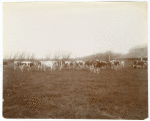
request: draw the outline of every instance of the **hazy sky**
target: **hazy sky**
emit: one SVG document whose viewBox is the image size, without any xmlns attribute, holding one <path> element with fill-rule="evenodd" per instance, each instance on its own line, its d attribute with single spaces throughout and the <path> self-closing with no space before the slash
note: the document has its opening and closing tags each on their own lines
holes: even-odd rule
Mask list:
<svg viewBox="0 0 150 121">
<path fill-rule="evenodd" d="M 76 57 L 88 55 L 95 53 L 102 52 L 109 50 L 116 52 L 127 53 L 130 48 L 138 44 L 147 43 L 148 39 L 147 2 L 100 2 L 82 3 L 50 2 L 30 2 L 26 3 L 3 3 L 3 50 L 4 56 L 8 55 L 12 52 L 14 53 L 18 51 L 35 52 L 37 57 L 44 57 L 48 50 L 54 54 L 56 52 L 67 51 L 72 53 L 72 57 Z"/>
</svg>

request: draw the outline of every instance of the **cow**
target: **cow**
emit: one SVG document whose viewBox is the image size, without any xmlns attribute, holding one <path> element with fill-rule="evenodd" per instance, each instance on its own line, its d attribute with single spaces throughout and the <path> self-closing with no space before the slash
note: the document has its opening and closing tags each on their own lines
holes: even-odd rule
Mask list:
<svg viewBox="0 0 150 121">
<path fill-rule="evenodd" d="M 107 65 L 111 67 L 112 66 L 112 62 L 110 60 L 108 63 L 107 61 Z"/>
<path fill-rule="evenodd" d="M 109 61 L 107 64 L 112 68 L 110 69 L 114 69 L 114 63 L 117 61 L 111 60 L 113 61 Z M 118 63 L 116 63 L 116 64 L 117 64 Z"/>
<path fill-rule="evenodd" d="M 89 67 L 90 63 L 90 61 L 86 61 L 85 63 L 85 67 Z"/>
<path fill-rule="evenodd" d="M 3 67 L 8 67 L 8 63 L 7 62 L 3 62 Z"/>
<path fill-rule="evenodd" d="M 75 61 L 75 68 L 79 70 L 80 69 L 84 68 L 85 62 L 81 61 Z"/>
<path fill-rule="evenodd" d="M 59 69 L 60 70 L 64 69 L 63 68 L 63 62 L 62 61 L 58 61 L 57 60 L 56 65 Z"/>
<path fill-rule="evenodd" d="M 106 69 L 107 63 L 104 61 L 102 61 L 96 60 L 94 64 L 94 68 L 95 68 L 94 72 L 96 73 L 97 71 L 99 74 L 100 70 L 101 69 L 103 68 Z"/>
<path fill-rule="evenodd" d="M 105 61 L 93 60 L 91 61 L 86 61 L 85 63 L 85 67 L 90 68 L 90 71 L 98 72 L 97 71 L 99 72 L 101 68 L 102 68 L 106 69 L 107 63 Z"/>
<path fill-rule="evenodd" d="M 104 61 L 100 61 L 101 67 L 101 68 L 106 69 L 107 63 Z"/>
<path fill-rule="evenodd" d="M 93 71 L 95 67 L 95 62 L 93 61 L 86 61 L 85 64 L 85 66 L 90 68 L 90 71 Z"/>
<path fill-rule="evenodd" d="M 33 65 L 34 67 L 34 63 L 29 61 L 23 61 L 19 64 L 21 65 L 19 66 L 22 72 L 23 72 L 24 69 L 27 69 L 29 71 L 30 70 Z"/>
<path fill-rule="evenodd" d="M 134 69 L 138 68 L 136 69 L 141 68 L 147 67 L 147 63 L 144 61 L 134 61 L 132 66 Z"/>
<path fill-rule="evenodd" d="M 41 62 L 39 61 L 37 62 L 38 70 L 38 72 L 41 68 Z"/>
<path fill-rule="evenodd" d="M 16 70 L 17 66 L 21 69 L 22 73 L 23 71 L 23 69 L 27 69 L 29 71 L 34 64 L 32 62 L 28 61 L 21 61 L 23 62 L 19 61 L 14 61 L 14 70 Z"/>
<path fill-rule="evenodd" d="M 14 61 L 14 70 L 16 70 L 17 66 L 19 67 L 21 65 L 21 61 Z"/>
<path fill-rule="evenodd" d="M 88 61 L 84 62 L 84 67 L 91 69 L 90 70 L 90 71 L 94 71 L 95 66 L 95 62 L 97 61 L 95 61 L 91 60 L 93 61 Z"/>
<path fill-rule="evenodd" d="M 132 67 L 135 69 L 141 67 L 139 65 L 139 61 L 135 60 L 133 63 Z"/>
<path fill-rule="evenodd" d="M 38 64 L 38 70 L 41 70 L 39 69 L 46 71 L 46 68 L 50 68 L 51 70 L 52 71 L 54 67 L 54 65 L 55 65 L 57 61 L 39 61 Z"/>
<path fill-rule="evenodd" d="M 117 70 L 122 70 L 124 67 L 124 61 L 112 61 L 112 65 L 111 65 L 113 70 L 114 68 L 117 72 Z"/>
<path fill-rule="evenodd" d="M 70 62 L 70 68 L 75 68 L 75 62 Z"/>
<path fill-rule="evenodd" d="M 144 63 L 143 67 L 148 68 L 148 61 L 143 61 Z"/>
<path fill-rule="evenodd" d="M 123 69 L 124 67 L 124 61 L 120 61 L 120 66 L 121 64 Z"/>
<path fill-rule="evenodd" d="M 70 70 L 70 63 L 72 62 L 68 61 L 65 61 L 65 68 L 69 67 Z"/>
</svg>

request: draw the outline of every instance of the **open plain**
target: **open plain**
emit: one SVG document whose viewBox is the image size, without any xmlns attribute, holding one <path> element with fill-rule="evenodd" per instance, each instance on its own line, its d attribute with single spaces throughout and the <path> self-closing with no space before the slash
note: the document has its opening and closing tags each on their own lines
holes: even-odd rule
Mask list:
<svg viewBox="0 0 150 121">
<path fill-rule="evenodd" d="M 100 71 L 100 73 L 91 73 L 88 69 L 78 70 L 70 69 L 72 70 L 65 69 L 61 70 L 47 71 L 46 72 L 37 70 L 37 67 L 33 67 L 29 73 L 26 69 L 23 73 L 18 69 L 14 70 L 11 64 L 7 67 L 3 67 L 3 100 L 4 98 L 3 107 L 3 118 L 41 118 L 64 119 L 144 119 L 148 117 L 148 73 L 147 69 L 134 69 L 129 65 L 125 65 L 124 69 L 119 71 L 115 71 L 109 67 Z"/>
</svg>

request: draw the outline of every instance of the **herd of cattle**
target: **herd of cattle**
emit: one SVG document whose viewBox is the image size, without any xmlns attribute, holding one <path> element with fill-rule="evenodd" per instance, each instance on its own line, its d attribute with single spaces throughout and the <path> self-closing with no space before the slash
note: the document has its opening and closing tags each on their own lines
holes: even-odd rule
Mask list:
<svg viewBox="0 0 150 121">
<path fill-rule="evenodd" d="M 113 69 L 118 70 L 122 70 L 124 67 L 124 61 L 118 61 L 114 60 L 109 62 L 96 60 L 92 61 L 73 61 L 75 62 L 68 61 L 64 61 L 60 60 L 62 61 L 37 61 L 33 62 L 29 61 L 14 61 L 14 69 L 15 71 L 18 67 L 23 72 L 24 69 L 27 69 L 29 71 L 34 66 L 36 66 L 39 71 L 46 71 L 48 69 L 52 70 L 50 71 L 57 69 L 61 70 L 64 69 L 75 69 L 79 70 L 83 69 L 87 68 L 85 69 L 89 68 L 89 70 L 95 73 L 101 72 L 99 71 L 102 69 L 106 69 L 107 66 L 109 66 Z M 148 63 L 145 61 L 134 61 L 133 65 L 131 66 L 135 69 L 136 68 L 143 68 L 147 67 Z M 7 66 L 7 62 L 3 62 L 3 65 L 6 66 Z"/>
</svg>

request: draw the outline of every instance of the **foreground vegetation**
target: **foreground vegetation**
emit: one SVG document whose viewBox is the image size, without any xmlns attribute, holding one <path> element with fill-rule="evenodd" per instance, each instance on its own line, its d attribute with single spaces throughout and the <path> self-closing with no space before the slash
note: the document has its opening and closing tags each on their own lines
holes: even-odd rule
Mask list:
<svg viewBox="0 0 150 121">
<path fill-rule="evenodd" d="M 58 71 L 58 70 L 51 72 L 38 72 L 35 66 L 30 72 L 26 71 L 22 72 L 19 70 L 13 70 L 13 67 L 8 67 L 3 69 L 3 100 L 4 98 L 3 107 L 3 116 L 6 118 L 55 118 L 62 119 L 60 118 L 71 119 L 133 119 L 144 119 L 148 117 L 148 73 L 147 69 L 138 69 L 126 68 L 121 71 L 116 71 L 109 68 L 108 66 L 106 70 L 103 70 L 98 74 L 91 73 L 89 70 L 79 70 L 81 71 L 73 70 L 68 70 Z"/>
</svg>

